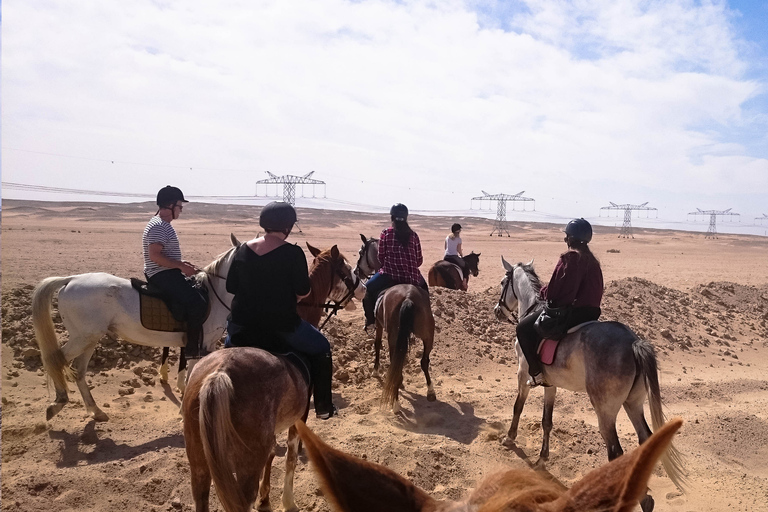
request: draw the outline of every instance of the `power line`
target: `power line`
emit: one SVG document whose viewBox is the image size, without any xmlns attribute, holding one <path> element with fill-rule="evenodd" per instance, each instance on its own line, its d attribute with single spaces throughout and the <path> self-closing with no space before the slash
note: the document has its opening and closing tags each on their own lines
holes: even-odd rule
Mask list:
<svg viewBox="0 0 768 512">
<path fill-rule="evenodd" d="M 618 238 L 624 237 L 627 238 L 634 238 L 631 223 L 631 219 L 632 211 L 638 210 L 657 211 L 657 208 L 647 207 L 648 202 L 638 205 L 626 204 L 618 205 L 612 202 L 609 202 L 610 206 L 602 207 L 599 210 L 624 210 L 624 221 Z"/>
</svg>

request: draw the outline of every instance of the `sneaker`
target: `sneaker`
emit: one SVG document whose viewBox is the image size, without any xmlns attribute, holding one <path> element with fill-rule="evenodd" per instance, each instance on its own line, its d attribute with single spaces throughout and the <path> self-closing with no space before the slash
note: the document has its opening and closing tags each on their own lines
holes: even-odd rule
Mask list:
<svg viewBox="0 0 768 512">
<path fill-rule="evenodd" d="M 546 382 L 542 373 L 540 373 L 534 376 L 530 376 L 527 382 L 527 385 L 533 388 L 539 386 L 548 387 L 552 386 Z"/>
<path fill-rule="evenodd" d="M 317 412 L 316 415 L 317 418 L 322 420 L 326 420 L 334 416 L 338 416 L 338 410 L 335 405 L 332 405 L 330 411 L 324 412 L 323 413 Z"/>
</svg>

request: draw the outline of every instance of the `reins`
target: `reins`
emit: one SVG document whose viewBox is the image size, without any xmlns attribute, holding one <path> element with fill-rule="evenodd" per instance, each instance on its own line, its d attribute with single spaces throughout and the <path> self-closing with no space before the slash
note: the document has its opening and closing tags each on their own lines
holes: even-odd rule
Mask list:
<svg viewBox="0 0 768 512">
<path fill-rule="evenodd" d="M 210 283 L 210 289 L 213 293 L 216 298 L 222 305 L 225 309 L 231 312 L 231 308 L 223 301 L 217 292 L 215 287 L 211 281 L 210 277 L 215 277 L 221 279 L 226 279 L 225 277 L 215 274 L 211 274 L 206 271 L 203 271 L 206 277 L 207 276 Z"/>
<path fill-rule="evenodd" d="M 519 318 L 506 304 L 507 289 L 511 290 L 512 295 L 519 304 L 519 298 L 514 291 L 513 282 L 513 275 L 514 269 L 507 272 L 506 275 L 507 281 L 500 297 L 498 304 L 499 308 L 506 310 L 514 318 L 517 323 L 519 323 Z M 529 307 L 522 316 L 524 318 L 530 314 L 540 303 L 537 299 Z M 509 318 L 508 323 L 513 323 Z"/>
</svg>

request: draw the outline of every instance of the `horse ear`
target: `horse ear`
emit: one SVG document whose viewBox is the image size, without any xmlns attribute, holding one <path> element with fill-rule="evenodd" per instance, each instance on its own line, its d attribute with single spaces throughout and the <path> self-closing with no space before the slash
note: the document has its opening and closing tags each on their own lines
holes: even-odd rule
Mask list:
<svg viewBox="0 0 768 512">
<path fill-rule="evenodd" d="M 534 262 L 534 261 L 533 257 L 528 264 L 527 262 L 527 266 L 532 266 Z"/>
<path fill-rule="evenodd" d="M 360 237 L 363 243 L 366 243 L 367 242 L 367 238 L 364 236 L 366 235 L 360 234 Z"/>
<path fill-rule="evenodd" d="M 320 253 L 321 251 L 318 249 L 314 247 L 308 242 L 306 242 L 306 244 L 311 254 L 315 257 L 317 257 Z"/>
<path fill-rule="evenodd" d="M 646 441 L 632 452 L 622 456 L 588 474 L 561 497 L 546 508 L 553 511 L 570 512 L 585 510 L 611 510 L 615 512 L 630 512 L 636 509 L 639 499 L 646 493 L 648 480 L 658 460 L 669 446 L 675 434 L 683 424 L 682 419 L 676 418 L 664 425 Z"/>
<path fill-rule="evenodd" d="M 234 234 L 235 233 L 230 233 L 230 240 L 233 247 L 240 247 L 241 243 Z"/>
<path fill-rule="evenodd" d="M 501 256 L 502 262 L 502 264 L 505 270 L 508 272 L 512 271 L 513 269 L 512 265 L 507 262 L 504 258 L 505 257 Z"/>
<path fill-rule="evenodd" d="M 333 245 L 331 249 L 331 256 L 333 259 L 337 259 L 338 258 L 340 253 L 339 252 L 337 245 Z"/>
<path fill-rule="evenodd" d="M 365 461 L 332 448 L 319 439 L 302 421 L 297 421 L 295 425 L 306 448 L 308 456 L 320 481 L 325 496 L 332 505 L 333 509 L 343 512 L 349 512 L 363 510 L 367 512 L 382 512 L 395 510 L 407 512 L 418 512 L 424 510 L 435 510 L 437 502 L 423 491 L 393 471 L 383 466 Z"/>
</svg>

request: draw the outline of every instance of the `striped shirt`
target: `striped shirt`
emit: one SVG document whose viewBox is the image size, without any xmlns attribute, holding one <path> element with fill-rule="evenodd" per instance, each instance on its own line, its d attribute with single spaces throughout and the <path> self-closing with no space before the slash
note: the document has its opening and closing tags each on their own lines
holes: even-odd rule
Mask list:
<svg viewBox="0 0 768 512">
<path fill-rule="evenodd" d="M 382 264 L 381 273 L 389 275 L 397 284 L 411 284 L 418 285 L 422 279 L 419 268 L 423 261 L 420 239 L 416 233 L 412 231 L 408 246 L 404 247 L 395 237 L 394 228 L 390 227 L 382 231 L 379 242 L 378 251 L 379 260 Z"/>
<path fill-rule="evenodd" d="M 161 254 L 170 259 L 181 261 L 182 259 L 179 241 L 175 230 L 170 223 L 164 221 L 158 216 L 153 216 L 148 223 L 144 230 L 142 239 L 144 262 L 144 273 L 148 278 L 164 270 L 169 270 L 169 267 L 163 267 L 152 261 L 149 256 L 149 245 L 157 243 L 162 244 L 163 248 Z"/>
</svg>

